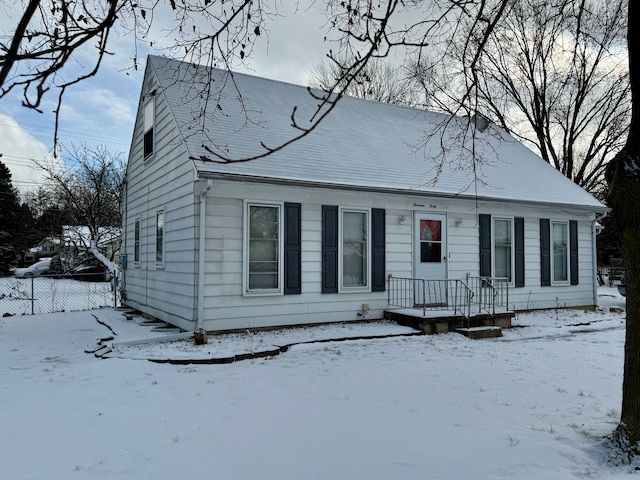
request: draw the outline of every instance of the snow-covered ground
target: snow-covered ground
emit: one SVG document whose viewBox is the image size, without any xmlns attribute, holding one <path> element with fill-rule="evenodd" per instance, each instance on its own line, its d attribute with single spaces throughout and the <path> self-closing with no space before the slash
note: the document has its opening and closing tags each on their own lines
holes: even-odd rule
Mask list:
<svg viewBox="0 0 640 480">
<path fill-rule="evenodd" d="M 407 333 L 409 329 L 385 322 L 211 336 L 207 345 L 196 347 L 189 340 L 131 346 L 132 341 L 158 335 L 114 309 L 0 318 L 0 478 L 13 479 L 335 479 L 523 479 L 628 478 L 639 471 L 606 463 L 600 440 L 615 428 L 620 414 L 625 315 L 608 309 L 625 303 L 614 289 L 602 287 L 599 312 L 559 310 L 518 315 L 514 327 L 498 339 L 470 340 L 455 333 L 432 336 L 403 336 L 318 343 L 320 339 Z M 146 358 L 215 358 L 264 350 L 285 345 L 293 345 L 278 356 L 211 365 L 176 365 L 148 362 Z M 113 335 L 114 357 L 103 361 L 83 351 L 95 348 L 97 339 Z"/>
</svg>

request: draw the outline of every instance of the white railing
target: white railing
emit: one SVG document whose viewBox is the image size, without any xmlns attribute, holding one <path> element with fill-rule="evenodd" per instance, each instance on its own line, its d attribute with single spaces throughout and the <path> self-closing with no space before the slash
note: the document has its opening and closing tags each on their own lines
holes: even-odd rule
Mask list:
<svg viewBox="0 0 640 480">
<path fill-rule="evenodd" d="M 427 311 L 453 310 L 469 318 L 472 312 L 495 315 L 497 307 L 508 308 L 508 279 L 499 277 L 473 277 L 468 275 L 465 280 L 453 279 L 420 279 L 401 277 L 396 277 L 388 275 L 388 303 L 390 307 L 421 309 L 424 317 Z"/>
<path fill-rule="evenodd" d="M 421 309 L 424 317 L 427 311 L 437 311 L 452 310 L 461 314 L 467 318 L 470 317 L 473 292 L 462 280 L 452 279 L 441 279 L 437 280 L 396 277 L 388 275 L 388 304 L 393 307 L 404 308 Z"/>
<path fill-rule="evenodd" d="M 466 283 L 473 292 L 474 305 L 478 307 L 479 312 L 485 312 L 495 316 L 496 307 L 508 308 L 508 288 L 509 282 L 507 277 L 473 277 L 467 274 Z"/>
</svg>

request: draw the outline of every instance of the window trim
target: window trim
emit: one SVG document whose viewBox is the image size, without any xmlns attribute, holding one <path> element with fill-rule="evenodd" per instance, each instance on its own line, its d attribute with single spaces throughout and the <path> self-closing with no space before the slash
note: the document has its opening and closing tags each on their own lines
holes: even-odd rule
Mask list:
<svg viewBox="0 0 640 480">
<path fill-rule="evenodd" d="M 510 274 L 508 277 L 508 284 L 510 287 L 514 287 L 516 274 L 515 271 L 516 262 L 515 255 L 515 217 L 503 216 L 491 216 L 491 267 L 492 277 L 498 278 L 496 271 L 496 261 L 497 257 L 496 252 L 496 241 L 495 237 L 496 227 L 496 221 L 510 221 Z"/>
<path fill-rule="evenodd" d="M 153 157 L 155 150 L 155 94 L 145 102 L 143 108 L 143 133 L 142 137 L 143 157 L 145 161 Z M 150 131 L 151 134 L 150 151 L 146 153 L 147 139 L 147 135 Z M 146 110 L 150 106 L 150 111 Z"/>
<path fill-rule="evenodd" d="M 371 237 L 372 233 L 371 216 L 371 208 L 345 207 L 339 207 L 338 230 L 338 293 L 359 292 L 371 292 L 371 286 L 372 264 L 371 247 Z M 343 261 L 344 257 L 344 213 L 363 213 L 366 217 L 367 236 L 364 249 L 366 256 L 364 264 L 366 268 L 366 285 L 360 286 L 345 286 L 343 277 L 344 267 Z"/>
<path fill-rule="evenodd" d="M 243 261 L 242 288 L 243 296 L 271 296 L 284 294 L 284 231 L 284 202 L 257 201 L 249 200 L 245 200 L 243 207 L 244 220 L 243 223 Z M 249 263 L 250 219 L 249 211 L 251 207 L 269 207 L 278 209 L 278 241 L 277 245 L 278 251 L 278 257 L 277 261 L 278 267 L 278 286 L 274 289 L 249 289 Z"/>
<path fill-rule="evenodd" d="M 140 266 L 141 246 L 141 217 L 137 216 L 134 220 L 134 230 L 133 237 L 134 253 L 133 257 L 134 261 L 134 266 Z"/>
<path fill-rule="evenodd" d="M 154 220 L 155 231 L 154 240 L 155 238 L 155 263 L 156 267 L 164 267 L 166 254 L 166 227 L 167 221 L 166 214 L 166 210 L 167 209 L 163 208 L 155 211 L 155 222 Z M 159 215 L 162 215 L 162 226 L 161 249 L 161 256 L 159 261 L 158 259 L 158 232 L 159 230 L 158 225 L 158 221 Z"/>
<path fill-rule="evenodd" d="M 551 286 L 569 286 L 571 283 L 571 269 L 570 260 L 571 256 L 570 245 L 570 222 L 567 220 L 550 219 L 549 224 L 549 236 L 550 258 L 550 276 Z M 565 246 L 565 262 L 566 280 L 555 280 L 555 260 L 553 236 L 553 228 L 555 224 L 561 224 L 565 226 L 565 237 L 566 241 Z"/>
</svg>

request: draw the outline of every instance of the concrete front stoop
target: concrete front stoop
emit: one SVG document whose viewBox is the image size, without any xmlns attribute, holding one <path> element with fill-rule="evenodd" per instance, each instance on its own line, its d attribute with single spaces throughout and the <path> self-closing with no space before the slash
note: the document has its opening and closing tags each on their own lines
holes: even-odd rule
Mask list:
<svg viewBox="0 0 640 480">
<path fill-rule="evenodd" d="M 510 328 L 515 314 L 509 311 L 492 314 L 485 313 L 473 315 L 468 318 L 453 311 L 427 311 L 423 313 L 421 309 L 396 309 L 384 311 L 385 319 L 394 321 L 399 324 L 410 327 L 428 334 L 437 334 L 451 332 L 458 332 L 470 338 L 493 338 L 502 336 L 502 328 Z"/>
</svg>

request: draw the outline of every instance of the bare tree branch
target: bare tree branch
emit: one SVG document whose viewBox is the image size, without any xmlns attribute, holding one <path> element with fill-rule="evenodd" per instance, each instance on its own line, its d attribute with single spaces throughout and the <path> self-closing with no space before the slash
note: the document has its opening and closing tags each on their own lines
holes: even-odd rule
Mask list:
<svg viewBox="0 0 640 480">
<path fill-rule="evenodd" d="M 511 5 L 487 42 L 478 41 L 477 73 L 468 72 L 468 85 L 475 85 L 477 97 L 471 102 L 524 143 L 539 151 L 542 157 L 575 182 L 589 189 L 596 189 L 602 184 L 604 167 L 621 146 L 626 134 L 629 115 L 629 85 L 622 45 L 625 33 L 624 10 L 627 0 L 616 0 L 603 5 L 585 0 L 560 0 L 550 3 L 542 3 L 535 0 L 523 0 Z M 453 58 L 465 65 L 465 53 L 471 33 L 464 33 L 457 49 L 452 49 Z M 471 25 L 465 32 L 474 31 Z"/>
</svg>

